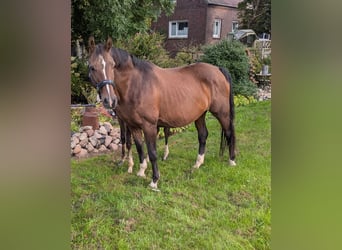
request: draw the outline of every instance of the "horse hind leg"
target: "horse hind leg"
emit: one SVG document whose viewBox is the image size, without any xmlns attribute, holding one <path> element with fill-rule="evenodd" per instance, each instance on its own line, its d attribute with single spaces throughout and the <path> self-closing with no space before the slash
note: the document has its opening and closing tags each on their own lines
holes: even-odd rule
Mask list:
<svg viewBox="0 0 342 250">
<path fill-rule="evenodd" d="M 222 131 L 221 135 L 220 156 L 222 156 L 226 147 L 228 146 L 229 154 L 229 165 L 234 166 L 236 166 L 235 157 L 235 130 L 233 122 L 225 115 L 221 115 L 213 114 L 219 121 L 221 125 Z"/>
<path fill-rule="evenodd" d="M 168 127 L 164 127 L 165 144 L 163 159 L 164 160 L 166 160 L 169 154 L 168 139 L 168 138 L 170 135 L 170 128 Z"/>
<path fill-rule="evenodd" d="M 128 173 L 132 173 L 133 168 L 134 164 L 131 148 L 132 144 L 131 139 L 131 133 L 127 126 L 126 125 L 122 120 L 118 118 L 120 129 L 120 138 L 122 146 L 121 151 L 121 159 L 119 163 L 119 165 L 123 165 L 123 164 L 127 159 L 128 161 Z M 127 150 L 127 156 L 126 153 L 126 148 Z"/>
<path fill-rule="evenodd" d="M 198 132 L 198 138 L 199 146 L 197 159 L 193 167 L 194 168 L 196 169 L 200 167 L 204 162 L 205 151 L 207 136 L 208 138 L 208 131 L 206 126 L 205 119 L 206 111 L 200 118 L 195 121 L 195 125 Z"/>
<path fill-rule="evenodd" d="M 134 164 L 132 153 L 132 143 L 131 136 L 132 138 L 131 132 L 127 127 L 126 129 L 126 145 L 128 152 L 128 173 L 132 173 L 133 172 L 133 168 Z"/>
</svg>

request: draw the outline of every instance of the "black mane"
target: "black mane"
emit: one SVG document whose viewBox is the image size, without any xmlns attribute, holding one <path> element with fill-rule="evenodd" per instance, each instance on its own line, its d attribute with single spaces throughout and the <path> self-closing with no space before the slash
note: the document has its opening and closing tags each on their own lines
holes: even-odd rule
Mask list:
<svg viewBox="0 0 342 250">
<path fill-rule="evenodd" d="M 116 66 L 117 68 L 124 67 L 128 61 L 128 60 L 130 57 L 132 61 L 135 68 L 136 68 L 143 72 L 147 72 L 152 69 L 152 63 L 140 59 L 124 50 L 117 48 L 112 48 L 111 53 L 112 56 L 114 60 L 117 65 Z"/>
</svg>

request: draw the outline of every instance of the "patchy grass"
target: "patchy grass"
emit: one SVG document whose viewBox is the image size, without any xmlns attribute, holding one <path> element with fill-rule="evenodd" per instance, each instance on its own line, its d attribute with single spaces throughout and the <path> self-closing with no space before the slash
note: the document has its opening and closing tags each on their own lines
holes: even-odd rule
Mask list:
<svg viewBox="0 0 342 250">
<path fill-rule="evenodd" d="M 115 164 L 119 158 L 119 153 L 104 155 L 82 160 L 71 160 L 72 205 L 71 244 L 72 249 L 270 249 L 271 215 L 270 201 L 271 197 L 271 132 L 270 121 L 271 105 L 270 100 L 236 108 L 237 156 L 237 167 L 228 166 L 228 152 L 222 159 L 218 157 L 220 140 L 220 127 L 216 119 L 209 115 L 207 117 L 207 125 L 209 132 L 205 162 L 199 169 L 191 173 L 190 169 L 196 160 L 198 146 L 196 129 L 192 124 L 186 131 L 170 137 L 170 154 L 167 161 L 158 161 L 161 178 L 158 185 L 161 192 L 154 192 L 147 187 L 152 173 L 150 166 L 146 171 L 148 178 L 144 179 L 136 176 L 139 164 L 137 154 L 134 154 L 135 164 L 134 174 L 127 174 L 127 165 L 119 167 Z M 159 160 L 163 153 L 163 139 L 158 144 Z"/>
</svg>

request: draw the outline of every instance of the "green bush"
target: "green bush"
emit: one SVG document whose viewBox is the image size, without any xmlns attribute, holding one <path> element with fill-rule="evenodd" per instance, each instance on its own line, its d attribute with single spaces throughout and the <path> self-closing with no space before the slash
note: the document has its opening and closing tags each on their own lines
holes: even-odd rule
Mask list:
<svg viewBox="0 0 342 250">
<path fill-rule="evenodd" d="M 163 47 L 165 39 L 165 36 L 154 32 L 150 33 L 140 32 L 142 33 L 137 33 L 132 37 L 128 39 L 127 38 L 116 41 L 116 47 L 126 50 L 140 59 L 149 61 L 161 67 L 167 67 L 169 62 L 169 55 L 167 51 Z"/>
<path fill-rule="evenodd" d="M 71 57 L 71 103 L 74 104 L 78 104 L 82 103 L 83 104 L 87 103 L 91 104 L 96 102 L 97 93 L 96 90 L 91 84 L 88 79 L 88 67 L 85 59 L 80 59 L 75 57 Z"/>
<path fill-rule="evenodd" d="M 246 53 L 246 47 L 238 41 L 229 41 L 227 38 L 214 45 L 205 46 L 203 51 L 204 53 L 201 59 L 204 62 L 210 63 L 228 69 L 231 75 L 233 84 L 233 90 L 235 95 L 250 96 L 255 96 L 256 94 L 257 86 L 249 80 L 249 61 L 248 57 Z"/>
<path fill-rule="evenodd" d="M 252 103 L 256 103 L 258 101 L 252 96 L 247 97 L 245 96 L 239 95 L 235 95 L 234 98 L 234 103 L 236 107 L 239 106 L 244 106 Z"/>
<path fill-rule="evenodd" d="M 75 108 L 71 109 L 71 131 L 74 132 L 78 132 L 80 127 L 81 127 L 83 111 L 83 108 L 81 107 L 79 108 Z"/>
<path fill-rule="evenodd" d="M 117 40 L 115 46 L 122 49 L 126 50 L 140 59 L 149 61 L 161 67 L 165 68 L 181 66 L 189 64 L 194 62 L 193 54 L 197 52 L 199 48 L 195 47 L 183 48 L 182 51 L 178 52 L 175 58 L 171 58 L 169 54 L 165 48 L 164 49 L 165 36 L 159 33 L 153 32 L 149 33 L 139 33 L 135 34 L 132 38 L 126 39 L 128 38 Z"/>
</svg>

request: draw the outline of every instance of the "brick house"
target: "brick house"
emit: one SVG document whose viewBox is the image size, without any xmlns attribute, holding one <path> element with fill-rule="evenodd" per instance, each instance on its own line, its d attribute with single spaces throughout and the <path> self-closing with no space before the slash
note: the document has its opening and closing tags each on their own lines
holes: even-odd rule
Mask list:
<svg viewBox="0 0 342 250">
<path fill-rule="evenodd" d="M 225 38 L 238 27 L 237 4 L 243 0 L 173 0 L 175 7 L 174 13 L 171 16 L 161 15 L 156 22 L 152 23 L 152 29 L 166 35 L 166 49 L 173 55 L 182 48 L 184 47 L 196 45 L 211 44 L 215 43 Z"/>
</svg>

